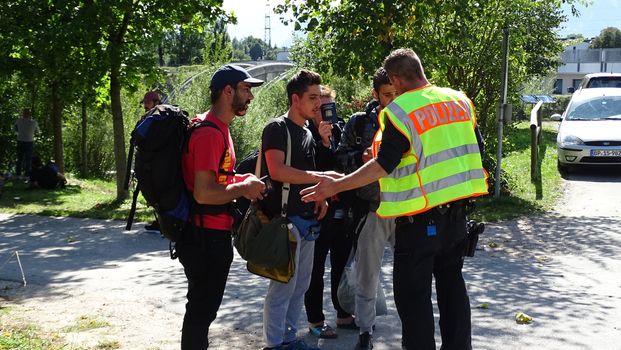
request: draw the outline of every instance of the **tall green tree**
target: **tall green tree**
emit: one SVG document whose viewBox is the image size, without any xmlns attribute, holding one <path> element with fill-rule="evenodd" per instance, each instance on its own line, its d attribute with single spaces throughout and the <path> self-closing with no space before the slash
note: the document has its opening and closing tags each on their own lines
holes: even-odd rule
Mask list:
<svg viewBox="0 0 621 350">
<path fill-rule="evenodd" d="M 223 20 L 218 20 L 206 30 L 206 34 L 204 39 L 205 45 L 205 49 L 203 54 L 204 62 L 207 64 L 213 64 L 230 62 L 233 54 L 233 48 L 231 40 L 226 28 L 226 24 Z"/>
<path fill-rule="evenodd" d="M 202 28 L 185 28 L 182 26 L 177 26 L 177 28 L 167 31 L 164 36 L 162 43 L 164 54 L 168 56 L 168 65 L 173 66 L 201 64 L 203 63 L 203 52 L 205 48 L 205 41 L 204 39 L 206 34 Z"/>
<path fill-rule="evenodd" d="M 595 38 L 592 42 L 590 48 L 621 48 L 621 30 L 615 27 L 607 27 L 600 32 L 600 35 Z"/>
<path fill-rule="evenodd" d="M 501 47 L 503 28 L 508 28 L 511 34 L 510 73 L 513 92 L 530 75 L 546 73 L 555 67 L 561 47 L 556 37 L 556 30 L 565 19 L 560 7 L 563 1 L 525 0 L 488 0 L 484 1 L 466 0 L 447 1 L 423 0 L 414 2 L 403 0 L 343 0 L 336 4 L 329 0 L 301 2 L 288 0 L 276 10 L 280 13 L 292 11 L 294 28 L 304 30 L 308 35 L 307 47 L 295 51 L 303 54 L 305 59 L 317 65 L 322 71 L 330 70 L 339 75 L 351 77 L 369 77 L 391 50 L 401 47 L 410 47 L 420 55 L 429 77 L 437 84 L 447 84 L 454 88 L 462 90 L 478 102 L 479 120 L 484 129 L 491 130 L 494 123 L 495 106 L 499 98 L 502 58 Z"/>
<path fill-rule="evenodd" d="M 97 20 L 103 31 L 102 41 L 105 47 L 109 64 L 108 71 L 110 82 L 110 94 L 113 123 L 114 145 L 117 191 L 117 198 L 121 199 L 127 197 L 127 192 L 122 188 L 126 169 L 126 159 L 125 126 L 123 120 L 121 101 L 121 86 L 130 86 L 143 74 L 154 74 L 157 56 L 157 47 L 166 31 L 174 29 L 179 25 L 183 28 L 195 28 L 200 27 L 219 18 L 227 18 L 222 9 L 222 0 L 189 0 L 181 2 L 170 0 L 101 0 L 96 2 L 97 10 Z"/>
<path fill-rule="evenodd" d="M 252 60 L 256 61 L 263 58 L 263 51 L 260 44 L 258 43 L 256 43 L 250 48 L 249 53 L 249 54 L 252 59 Z"/>
<path fill-rule="evenodd" d="M 261 39 L 249 36 L 239 40 L 233 39 L 232 43 L 233 49 L 233 60 L 245 60 L 250 59 L 254 60 L 263 59 L 276 59 L 277 47 L 271 47 Z"/>
<path fill-rule="evenodd" d="M 71 0 L 51 2 L 34 2 L 22 0 L 14 0 L 0 10 L 0 37 L 4 38 L 3 43 L 10 43 L 2 51 L 0 60 L 8 63 L 0 73 L 9 76 L 16 73 L 30 94 L 29 104 L 31 108 L 37 105 L 36 99 L 44 99 L 46 105 L 40 113 L 51 118 L 53 134 L 53 154 L 59 168 L 64 172 L 63 127 L 63 111 L 66 106 L 74 102 L 90 84 L 94 84 L 104 74 L 101 62 L 101 49 L 97 39 L 101 36 L 96 22 L 92 21 L 92 1 Z"/>
</svg>

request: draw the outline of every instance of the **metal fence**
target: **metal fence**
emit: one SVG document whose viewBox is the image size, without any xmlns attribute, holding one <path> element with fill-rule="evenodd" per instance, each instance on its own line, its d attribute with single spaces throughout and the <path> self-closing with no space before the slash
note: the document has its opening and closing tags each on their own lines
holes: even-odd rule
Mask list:
<svg viewBox="0 0 621 350">
<path fill-rule="evenodd" d="M 582 49 L 568 50 L 563 52 L 561 56 L 562 61 L 567 64 L 568 63 L 607 62 L 621 62 L 621 48 L 612 48 L 610 49 Z"/>
<path fill-rule="evenodd" d="M 539 101 L 533 108 L 531 112 L 530 118 L 531 140 L 531 181 L 535 182 L 541 179 L 541 172 L 540 172 L 538 155 L 539 151 L 539 144 L 541 140 L 541 131 L 542 119 L 541 106 L 543 105 L 543 101 Z"/>
</svg>

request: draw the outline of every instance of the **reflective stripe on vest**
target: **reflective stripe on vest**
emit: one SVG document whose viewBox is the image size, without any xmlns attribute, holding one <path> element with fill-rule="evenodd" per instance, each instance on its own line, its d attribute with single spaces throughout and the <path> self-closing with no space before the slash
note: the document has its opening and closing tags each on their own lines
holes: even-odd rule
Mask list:
<svg viewBox="0 0 621 350">
<path fill-rule="evenodd" d="M 479 148 L 473 130 L 476 122 L 472 104 L 463 94 L 453 90 L 431 86 L 427 86 L 421 89 L 405 93 L 396 99 L 382 111 L 380 129 L 383 130 L 386 122 L 390 122 L 401 133 L 407 138 L 410 144 L 410 149 L 402 158 L 398 166 L 388 175 L 380 179 L 381 203 L 377 212 L 380 217 L 390 217 L 414 214 L 458 199 L 487 194 L 487 174 L 482 166 Z"/>
</svg>

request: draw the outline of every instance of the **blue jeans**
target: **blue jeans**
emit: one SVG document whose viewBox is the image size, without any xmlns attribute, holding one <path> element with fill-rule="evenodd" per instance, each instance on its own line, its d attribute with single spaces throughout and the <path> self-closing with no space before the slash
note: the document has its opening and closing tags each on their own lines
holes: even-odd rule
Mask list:
<svg viewBox="0 0 621 350">
<path fill-rule="evenodd" d="M 282 283 L 274 281 L 270 281 L 264 305 L 263 320 L 263 336 L 267 347 L 274 347 L 296 340 L 297 326 L 299 320 L 305 293 L 309 286 L 313 264 L 314 247 L 315 241 L 307 241 L 300 238 L 300 233 L 295 228 L 292 232 L 296 239 L 297 243 L 295 259 L 295 271 L 293 276 L 288 283 Z"/>
<path fill-rule="evenodd" d="M 34 145 L 34 142 L 17 141 L 17 159 L 15 172 L 17 176 L 20 176 L 23 169 L 26 176 L 30 176 L 32 158 Z"/>
</svg>

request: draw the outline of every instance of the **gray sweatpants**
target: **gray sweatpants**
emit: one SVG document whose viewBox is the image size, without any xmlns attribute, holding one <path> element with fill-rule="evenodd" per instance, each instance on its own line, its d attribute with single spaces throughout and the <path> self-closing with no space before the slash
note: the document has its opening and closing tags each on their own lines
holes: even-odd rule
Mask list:
<svg viewBox="0 0 621 350">
<path fill-rule="evenodd" d="M 304 295 L 309 286 L 313 264 L 314 248 L 315 242 L 301 239 L 298 230 L 290 230 L 296 237 L 297 244 L 295 260 L 295 271 L 293 276 L 288 283 L 282 283 L 271 280 L 269 285 L 267 294 L 264 305 L 263 318 L 263 337 L 267 347 L 275 347 L 285 342 L 291 342 L 296 340 L 297 326 L 300 316 L 304 299 Z"/>
<path fill-rule="evenodd" d="M 369 212 L 361 223 L 363 226 L 359 234 L 355 257 L 357 282 L 358 286 L 355 301 L 355 307 L 356 323 L 360 328 L 360 334 L 367 332 L 372 333 L 372 328 L 375 323 L 376 311 L 376 299 L 380 273 L 386 242 L 390 242 L 390 246 L 394 251 L 395 237 L 395 218 L 381 218 L 377 216 L 375 212 Z"/>
</svg>

